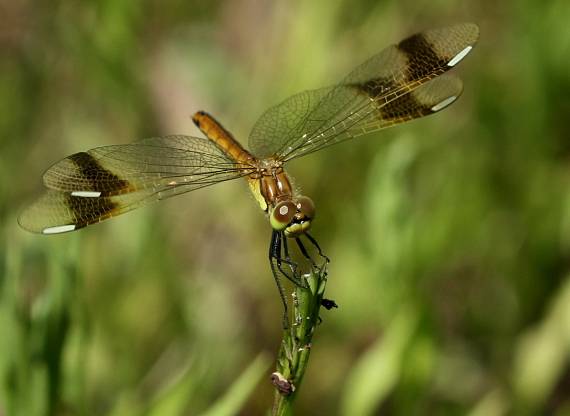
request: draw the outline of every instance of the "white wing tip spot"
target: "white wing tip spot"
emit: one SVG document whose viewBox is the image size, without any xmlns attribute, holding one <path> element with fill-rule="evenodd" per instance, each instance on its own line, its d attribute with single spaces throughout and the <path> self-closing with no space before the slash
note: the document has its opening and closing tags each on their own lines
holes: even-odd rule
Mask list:
<svg viewBox="0 0 570 416">
<path fill-rule="evenodd" d="M 437 104 L 432 107 L 431 106 L 431 111 L 436 112 L 448 106 L 452 103 L 457 99 L 457 96 L 451 96 L 444 99 L 444 100 Z"/>
<path fill-rule="evenodd" d="M 88 191 L 75 191 L 71 192 L 72 197 L 73 196 L 80 197 L 95 198 L 100 196 L 101 194 L 101 192 Z"/>
<path fill-rule="evenodd" d="M 467 46 L 448 62 L 447 65 L 451 67 L 455 66 L 458 63 L 471 51 L 473 47 L 471 46 Z"/>
<path fill-rule="evenodd" d="M 75 230 L 76 225 L 72 224 L 68 224 L 70 225 L 66 225 L 51 227 L 46 228 L 42 230 L 42 234 L 57 234 L 71 231 Z"/>
</svg>

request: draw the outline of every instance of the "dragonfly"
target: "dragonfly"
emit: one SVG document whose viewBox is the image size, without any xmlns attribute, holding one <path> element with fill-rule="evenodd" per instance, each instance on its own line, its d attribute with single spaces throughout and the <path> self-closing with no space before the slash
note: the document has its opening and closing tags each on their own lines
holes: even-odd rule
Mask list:
<svg viewBox="0 0 570 416">
<path fill-rule="evenodd" d="M 249 136 L 248 151 L 210 114 L 200 110 L 192 116 L 193 121 L 206 138 L 178 135 L 149 138 L 129 144 L 104 146 L 71 155 L 54 164 L 42 175 L 46 191 L 20 215 L 19 224 L 26 230 L 47 235 L 71 232 L 133 210 L 144 205 L 226 181 L 244 178 L 260 207 L 267 215 L 272 229 L 268 258 L 286 311 L 287 305 L 279 274 L 284 275 L 300 286 L 302 282 L 289 255 L 288 240 L 294 240 L 305 257 L 311 258 L 300 237 L 306 238 L 327 261 L 317 242 L 309 233 L 316 211 L 312 200 L 296 191 L 284 167 L 287 162 L 351 139 L 438 112 L 457 100 L 463 89 L 461 80 L 448 72 L 467 56 L 479 38 L 479 27 L 471 22 L 462 24 L 417 33 L 381 51 L 353 70 L 336 85 L 302 92 L 292 96 L 265 111 L 254 125 Z"/>
</svg>

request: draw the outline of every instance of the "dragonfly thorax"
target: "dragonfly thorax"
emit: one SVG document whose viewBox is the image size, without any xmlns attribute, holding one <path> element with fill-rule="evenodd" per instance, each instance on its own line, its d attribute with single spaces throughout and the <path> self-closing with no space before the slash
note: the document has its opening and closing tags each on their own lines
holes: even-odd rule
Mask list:
<svg viewBox="0 0 570 416">
<path fill-rule="evenodd" d="M 260 179 L 260 192 L 268 207 L 273 207 L 278 203 L 285 200 L 290 200 L 293 195 L 293 191 L 292 186 L 287 174 L 284 172 L 283 168 L 279 167 L 268 174 L 264 174 Z"/>
<path fill-rule="evenodd" d="M 251 190 L 255 198 L 263 211 L 268 212 L 280 201 L 292 199 L 293 194 L 293 189 L 290 180 L 280 164 L 276 164 L 270 167 L 265 166 L 260 163 L 252 173 L 250 173 L 247 179 Z"/>
</svg>

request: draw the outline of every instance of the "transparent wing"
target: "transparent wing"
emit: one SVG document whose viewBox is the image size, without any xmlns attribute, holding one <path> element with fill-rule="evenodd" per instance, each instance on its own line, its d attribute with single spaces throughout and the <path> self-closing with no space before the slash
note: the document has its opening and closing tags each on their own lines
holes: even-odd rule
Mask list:
<svg viewBox="0 0 570 416">
<path fill-rule="evenodd" d="M 107 146 L 74 154 L 60 161 L 47 170 L 42 180 L 48 189 L 39 199 L 23 212 L 19 219 L 20 225 L 29 231 L 48 234 L 72 231 L 110 218 L 152 202 L 249 174 L 248 167 L 237 165 L 212 143 L 204 139 L 187 136 L 168 136 L 146 139 L 132 144 Z"/>
<path fill-rule="evenodd" d="M 249 146 L 253 154 L 260 158 L 275 156 L 285 161 L 295 158 L 348 139 L 439 111 L 449 105 L 462 93 L 462 82 L 454 76 L 441 76 L 465 57 L 470 51 L 478 39 L 479 29 L 475 24 L 465 23 L 451 27 L 426 31 L 412 36 L 395 45 L 388 47 L 352 71 L 338 86 L 302 92 L 267 110 L 256 123 L 249 137 Z"/>
</svg>

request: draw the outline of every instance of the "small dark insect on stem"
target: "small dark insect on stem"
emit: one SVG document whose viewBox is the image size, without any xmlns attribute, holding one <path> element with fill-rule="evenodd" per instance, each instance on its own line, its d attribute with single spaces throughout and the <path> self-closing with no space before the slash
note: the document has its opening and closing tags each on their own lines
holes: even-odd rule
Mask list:
<svg viewBox="0 0 570 416">
<path fill-rule="evenodd" d="M 322 305 L 325 309 L 330 310 L 333 308 L 338 308 L 338 306 L 334 300 L 323 298 L 321 301 L 321 307 Z"/>
</svg>

